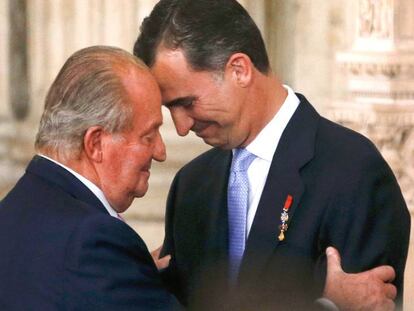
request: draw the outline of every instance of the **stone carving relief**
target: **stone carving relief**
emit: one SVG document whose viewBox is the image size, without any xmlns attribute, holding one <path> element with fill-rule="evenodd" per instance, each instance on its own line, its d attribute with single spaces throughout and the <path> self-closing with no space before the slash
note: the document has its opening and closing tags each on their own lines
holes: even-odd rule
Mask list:
<svg viewBox="0 0 414 311">
<path fill-rule="evenodd" d="M 389 38 L 391 37 L 393 26 L 393 0 L 359 0 L 359 33 L 360 37 L 366 37 Z"/>
<path fill-rule="evenodd" d="M 396 62 L 390 63 L 381 63 L 365 62 L 365 63 L 354 61 L 355 62 L 350 61 L 344 64 L 343 65 L 344 69 L 354 76 L 382 76 L 386 78 L 392 79 L 396 79 L 400 78 L 407 79 L 414 78 L 414 64 L 398 62 L 397 58 Z"/>
</svg>

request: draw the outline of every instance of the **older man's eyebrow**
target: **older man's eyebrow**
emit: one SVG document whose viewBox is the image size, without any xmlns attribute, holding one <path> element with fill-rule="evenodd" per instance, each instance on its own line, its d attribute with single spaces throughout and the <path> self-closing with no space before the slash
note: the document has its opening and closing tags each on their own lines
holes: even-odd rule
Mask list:
<svg viewBox="0 0 414 311">
<path fill-rule="evenodd" d="M 187 107 L 185 106 L 190 106 L 196 98 L 193 96 L 189 96 L 187 97 L 183 97 L 175 99 L 164 104 L 165 107 L 170 108 L 180 106 Z"/>
</svg>

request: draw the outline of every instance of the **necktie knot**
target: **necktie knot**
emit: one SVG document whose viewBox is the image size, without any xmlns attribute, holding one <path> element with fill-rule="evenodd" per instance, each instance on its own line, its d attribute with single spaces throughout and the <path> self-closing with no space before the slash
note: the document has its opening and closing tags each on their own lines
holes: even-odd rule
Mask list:
<svg viewBox="0 0 414 311">
<path fill-rule="evenodd" d="M 234 153 L 234 157 L 232 163 L 231 171 L 236 172 L 242 171 L 246 171 L 252 162 L 255 158 L 255 155 L 249 152 L 247 149 L 243 148 L 237 148 Z"/>
</svg>

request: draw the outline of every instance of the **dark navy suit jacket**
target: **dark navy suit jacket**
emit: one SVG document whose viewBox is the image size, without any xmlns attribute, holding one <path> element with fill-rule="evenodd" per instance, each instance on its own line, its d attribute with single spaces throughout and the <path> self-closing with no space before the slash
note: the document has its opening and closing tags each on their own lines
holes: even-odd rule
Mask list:
<svg viewBox="0 0 414 311">
<path fill-rule="evenodd" d="M 163 287 L 160 277 L 144 242 L 128 225 L 110 215 L 95 195 L 68 171 L 44 158 L 35 156 L 29 165 L 25 174 L 0 204 L 0 310 L 170 310 L 170 296 Z"/>
<path fill-rule="evenodd" d="M 326 261 L 325 250 L 327 246 L 336 246 L 341 253 L 343 266 L 346 272 L 360 272 L 386 263 L 395 268 L 397 276 L 394 282 L 398 289 L 400 301 L 403 293 L 403 276 L 409 240 L 410 217 L 399 187 L 393 173 L 373 144 L 365 137 L 321 117 L 302 95 L 298 95 L 301 102 L 288 124 L 276 150 L 248 239 L 238 281 L 233 309 L 258 310 L 309 310 L 315 298 L 321 297 L 326 273 Z M 217 301 L 217 308 L 231 309 L 225 304 L 232 299 L 225 298 L 226 288 L 226 267 L 228 247 L 227 192 L 229 170 L 232 152 L 215 148 L 194 159 L 178 172 L 171 187 L 167 204 L 166 233 L 163 252 L 172 254 L 171 266 L 167 275 L 177 296 L 187 305 L 193 305 L 198 310 L 212 308 L 213 301 Z M 294 197 L 289 213 L 289 227 L 282 242 L 278 240 L 281 212 L 288 195 Z"/>
</svg>

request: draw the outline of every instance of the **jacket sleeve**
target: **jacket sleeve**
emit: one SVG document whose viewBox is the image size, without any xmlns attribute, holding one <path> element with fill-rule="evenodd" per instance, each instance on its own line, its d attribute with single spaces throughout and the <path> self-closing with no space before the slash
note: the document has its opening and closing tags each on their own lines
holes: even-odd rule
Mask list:
<svg viewBox="0 0 414 311">
<path fill-rule="evenodd" d="M 186 305 L 188 304 L 186 297 L 184 286 L 181 281 L 178 271 L 176 262 L 174 236 L 174 220 L 175 204 L 178 180 L 179 178 L 179 173 L 177 173 L 171 185 L 168 196 L 167 201 L 165 220 L 165 236 L 161 253 L 161 257 L 168 255 L 171 255 L 171 259 L 168 267 L 161 272 L 161 275 L 164 283 L 170 292 L 174 294 L 180 302 L 181 304 Z"/>
<path fill-rule="evenodd" d="M 398 292 L 397 303 L 401 303 L 403 292 L 403 277 L 408 248 L 410 229 L 410 216 L 398 184 L 391 170 L 379 154 L 367 158 L 362 162 L 349 169 L 333 193 L 331 203 L 324 218 L 321 233 L 325 240 L 325 246 L 331 245 L 337 247 L 341 254 L 343 268 L 347 273 L 360 272 L 381 265 L 390 265 L 396 270 L 396 279 L 392 282 L 396 285 Z"/>
<path fill-rule="evenodd" d="M 160 277 L 149 253 L 143 241 L 131 228 L 121 221 L 107 215 L 86 217 L 73 233 L 66 249 L 65 272 L 65 303 L 68 310 L 171 310 L 171 296 L 164 288 Z"/>
</svg>

